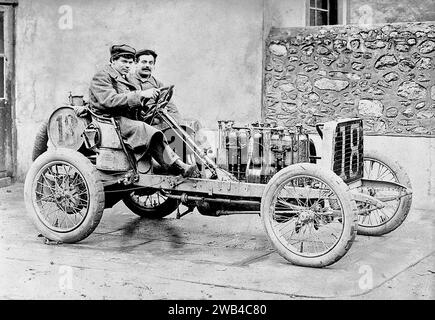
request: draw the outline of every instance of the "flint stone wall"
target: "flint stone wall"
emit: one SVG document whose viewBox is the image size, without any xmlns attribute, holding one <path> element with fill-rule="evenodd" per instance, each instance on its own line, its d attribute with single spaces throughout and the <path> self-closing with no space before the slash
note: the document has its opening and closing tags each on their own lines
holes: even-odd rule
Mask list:
<svg viewBox="0 0 435 320">
<path fill-rule="evenodd" d="M 301 122 L 313 130 L 315 123 L 349 117 L 363 117 L 365 130 L 369 133 L 408 135 L 435 135 L 435 22 L 374 25 L 369 27 L 352 25 L 297 28 L 273 28 L 270 33 L 266 42 L 265 68 L 264 73 L 263 118 L 267 121 L 275 121 L 280 125 L 293 126 Z"/>
</svg>

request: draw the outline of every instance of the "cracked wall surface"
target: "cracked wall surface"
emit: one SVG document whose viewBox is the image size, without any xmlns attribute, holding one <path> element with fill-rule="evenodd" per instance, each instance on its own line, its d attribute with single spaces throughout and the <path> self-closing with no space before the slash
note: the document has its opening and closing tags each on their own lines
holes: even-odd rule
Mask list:
<svg viewBox="0 0 435 320">
<path fill-rule="evenodd" d="M 435 25 L 432 21 L 424 23 L 406 23 L 359 26 L 354 25 L 299 28 L 276 28 L 272 29 L 266 42 L 266 60 L 264 74 L 264 91 L 263 114 L 264 118 L 289 127 L 301 122 L 310 128 L 319 122 L 349 117 L 364 117 L 365 131 L 377 134 L 390 134 L 416 136 L 426 135 L 431 136 L 435 135 Z"/>
</svg>

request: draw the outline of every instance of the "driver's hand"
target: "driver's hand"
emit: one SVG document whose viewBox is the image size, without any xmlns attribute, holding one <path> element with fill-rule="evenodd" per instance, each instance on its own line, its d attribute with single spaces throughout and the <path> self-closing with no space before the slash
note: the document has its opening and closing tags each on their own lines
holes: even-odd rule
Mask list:
<svg viewBox="0 0 435 320">
<path fill-rule="evenodd" d="M 154 98 L 158 97 L 160 91 L 158 89 L 154 88 L 149 88 L 151 89 L 141 90 L 139 93 L 141 97 L 148 99 L 156 99 Z"/>
<path fill-rule="evenodd" d="M 161 123 L 160 119 L 156 118 L 154 118 L 152 122 L 152 125 L 159 125 Z"/>
</svg>

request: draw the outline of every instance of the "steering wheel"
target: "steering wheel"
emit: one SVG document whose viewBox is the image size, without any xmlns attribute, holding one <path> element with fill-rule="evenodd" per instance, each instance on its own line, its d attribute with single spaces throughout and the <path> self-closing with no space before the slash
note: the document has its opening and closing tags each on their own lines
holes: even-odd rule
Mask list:
<svg viewBox="0 0 435 320">
<path fill-rule="evenodd" d="M 174 85 L 158 88 L 158 94 L 154 101 L 146 112 L 141 111 L 141 120 L 147 122 L 152 122 L 158 110 L 165 107 L 169 102 L 171 98 L 172 98 Z"/>
<path fill-rule="evenodd" d="M 159 88 L 159 93 L 157 98 L 156 107 L 158 108 L 162 108 L 166 106 L 169 102 L 171 98 L 172 98 L 174 85 L 170 85 L 172 86 L 163 87 Z"/>
</svg>

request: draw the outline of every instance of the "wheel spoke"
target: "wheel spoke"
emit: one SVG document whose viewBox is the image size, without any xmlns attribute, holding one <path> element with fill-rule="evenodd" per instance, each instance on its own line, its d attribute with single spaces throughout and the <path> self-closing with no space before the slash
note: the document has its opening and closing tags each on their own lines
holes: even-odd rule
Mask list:
<svg viewBox="0 0 435 320">
<path fill-rule="evenodd" d="M 163 204 L 168 198 L 163 195 L 158 191 L 150 195 L 136 195 L 133 191 L 130 195 L 130 199 L 134 202 L 140 206 L 145 208 L 152 209 L 156 208 Z"/>
<path fill-rule="evenodd" d="M 82 223 L 86 216 L 89 205 L 89 195 L 87 186 L 83 177 L 79 171 L 73 166 L 67 163 L 59 161 L 48 165 L 43 169 L 36 180 L 36 189 L 34 193 L 36 197 L 36 211 L 42 222 L 49 228 L 57 232 L 68 232 L 74 229 Z M 48 195 L 47 191 L 51 192 Z"/>
<path fill-rule="evenodd" d="M 48 201 L 45 199 L 48 199 L 55 200 L 53 196 L 54 195 L 46 195 L 36 200 L 41 201 Z M 43 195 L 42 193 L 41 195 Z"/>
<path fill-rule="evenodd" d="M 56 204 L 54 207 L 54 210 L 53 207 L 52 207 L 47 210 L 52 210 L 47 212 L 46 211 L 45 215 L 48 219 L 49 218 L 51 217 L 49 216 L 54 214 L 56 217 L 55 212 L 59 210 L 59 209 Z M 41 203 L 42 208 L 45 209 L 45 205 L 44 205 Z M 50 204 L 52 204 L 51 202 Z"/>
<path fill-rule="evenodd" d="M 40 184 L 43 186 L 44 186 L 48 187 L 51 191 L 55 191 L 55 188 L 51 187 L 50 183 L 45 176 L 46 175 L 42 175 L 43 178 L 46 182 L 46 184 L 44 184 L 39 181 L 36 182 Z"/>
<path fill-rule="evenodd" d="M 326 183 L 312 176 L 297 176 L 290 179 L 281 186 L 278 190 L 272 203 L 274 208 L 271 216 L 273 231 L 283 244 L 291 251 L 304 256 L 316 256 L 321 255 L 330 250 L 339 241 L 343 226 L 344 224 L 330 225 L 342 215 L 340 201 L 335 193 Z M 280 215 L 280 211 L 285 211 L 285 214 Z"/>
<path fill-rule="evenodd" d="M 384 202 L 387 206 L 382 209 L 377 209 L 365 214 L 359 216 L 358 222 L 360 226 L 370 227 L 374 227 L 382 225 L 386 223 L 393 218 L 400 206 L 400 200 L 396 201 Z M 364 177 L 375 180 L 384 181 L 399 182 L 393 170 L 383 162 L 373 159 L 364 160 Z M 365 193 L 369 191 L 369 195 L 374 193 L 374 197 L 379 199 L 391 196 L 391 192 L 384 188 L 379 187 L 377 188 L 360 189 Z"/>
</svg>

